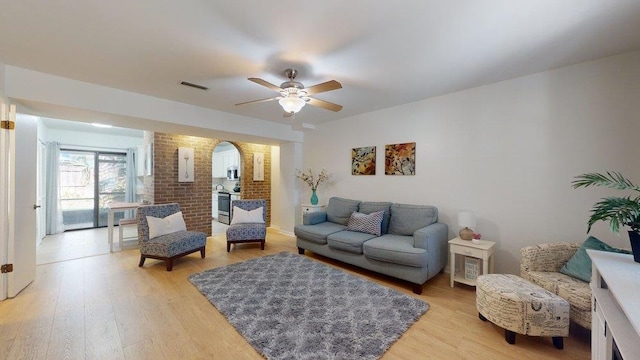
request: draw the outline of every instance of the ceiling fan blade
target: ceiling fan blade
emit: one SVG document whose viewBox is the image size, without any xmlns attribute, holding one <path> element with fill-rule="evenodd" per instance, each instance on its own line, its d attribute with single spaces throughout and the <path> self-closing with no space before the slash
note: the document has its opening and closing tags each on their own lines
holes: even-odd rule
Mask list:
<svg viewBox="0 0 640 360">
<path fill-rule="evenodd" d="M 282 97 L 275 97 L 271 98 L 268 98 L 256 100 L 239 103 L 235 104 L 236 106 L 250 104 L 255 103 L 266 102 L 271 101 L 278 100 Z"/>
<path fill-rule="evenodd" d="M 319 93 L 338 89 L 342 88 L 342 86 L 338 81 L 332 80 L 326 82 L 309 87 L 305 89 L 308 95 L 311 95 Z"/>
<path fill-rule="evenodd" d="M 282 89 L 280 87 L 270 83 L 262 79 L 258 78 L 249 78 L 247 79 L 258 84 L 266 87 L 277 92 L 280 92 Z"/>
<path fill-rule="evenodd" d="M 332 111 L 336 112 L 342 110 L 343 106 L 333 103 L 313 98 L 309 98 L 311 99 L 308 102 L 308 104 L 326 109 Z"/>
</svg>

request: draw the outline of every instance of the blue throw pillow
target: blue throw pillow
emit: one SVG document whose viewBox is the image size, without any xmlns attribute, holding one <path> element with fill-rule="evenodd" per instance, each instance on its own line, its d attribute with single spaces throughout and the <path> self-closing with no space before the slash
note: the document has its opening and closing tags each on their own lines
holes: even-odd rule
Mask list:
<svg viewBox="0 0 640 360">
<path fill-rule="evenodd" d="M 577 251 L 561 269 L 560 272 L 569 276 L 582 280 L 586 282 L 590 282 L 592 274 L 592 262 L 586 251 L 587 249 L 630 254 L 630 251 L 619 249 L 612 247 L 596 238 L 591 236 L 586 239 Z"/>
</svg>

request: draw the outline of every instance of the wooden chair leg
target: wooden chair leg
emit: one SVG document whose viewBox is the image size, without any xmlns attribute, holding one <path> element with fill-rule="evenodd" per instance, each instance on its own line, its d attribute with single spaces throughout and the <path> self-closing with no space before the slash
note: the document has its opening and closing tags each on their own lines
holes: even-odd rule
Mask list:
<svg viewBox="0 0 640 360">
<path fill-rule="evenodd" d="M 298 252 L 300 255 L 304 255 L 305 251 L 306 250 L 302 248 L 298 248 Z"/>
<path fill-rule="evenodd" d="M 261 250 L 264 250 L 265 246 L 265 241 L 261 241 Z"/>
<path fill-rule="evenodd" d="M 146 259 L 144 255 L 141 255 L 139 265 L 139 267 L 142 267 L 143 266 Z"/>
<path fill-rule="evenodd" d="M 173 263 L 173 259 L 169 258 L 165 260 L 167 269 L 168 272 L 172 271 Z"/>
<path fill-rule="evenodd" d="M 202 247 L 200 251 L 201 257 L 202 258 L 204 259 L 205 257 L 205 247 Z"/>
<path fill-rule="evenodd" d="M 227 242 L 227 252 L 230 252 L 231 244 L 230 242 Z"/>
</svg>

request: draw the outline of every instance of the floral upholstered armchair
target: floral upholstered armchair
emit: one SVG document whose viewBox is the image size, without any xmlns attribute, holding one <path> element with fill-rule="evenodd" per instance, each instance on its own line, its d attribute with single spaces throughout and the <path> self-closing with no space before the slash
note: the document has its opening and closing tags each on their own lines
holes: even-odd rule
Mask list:
<svg viewBox="0 0 640 360">
<path fill-rule="evenodd" d="M 565 242 L 561 243 L 547 243 L 522 248 L 520 252 L 521 257 L 520 262 L 521 277 L 567 300 L 570 305 L 570 320 L 587 329 L 591 329 L 591 290 L 589 283 L 560 272 L 562 268 L 580 248 L 580 243 L 575 243 Z"/>
<path fill-rule="evenodd" d="M 256 199 L 254 200 L 233 200 L 231 204 L 231 222 L 226 231 L 227 243 L 227 252 L 229 252 L 232 244 L 258 242 L 261 244 L 261 249 L 264 250 L 266 235 L 266 215 L 267 205 L 265 199 Z"/>
<path fill-rule="evenodd" d="M 140 206 L 137 210 L 138 241 L 141 255 L 139 265 L 141 268 L 147 258 L 164 260 L 166 265 L 167 271 L 172 271 L 173 260 L 200 250 L 201 258 L 205 258 L 206 233 L 201 232 L 187 231 L 178 203 L 171 203 L 169 204 Z"/>
</svg>

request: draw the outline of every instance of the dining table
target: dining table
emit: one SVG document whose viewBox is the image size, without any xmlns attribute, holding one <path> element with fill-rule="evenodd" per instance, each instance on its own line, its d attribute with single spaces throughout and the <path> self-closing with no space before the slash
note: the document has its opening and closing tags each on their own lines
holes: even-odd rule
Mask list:
<svg viewBox="0 0 640 360">
<path fill-rule="evenodd" d="M 113 245 L 114 241 L 113 237 L 115 222 L 114 220 L 116 212 L 123 212 L 129 210 L 134 210 L 143 204 L 136 202 L 112 202 L 107 205 L 108 209 L 108 240 L 109 244 L 110 252 L 113 252 Z"/>
</svg>

